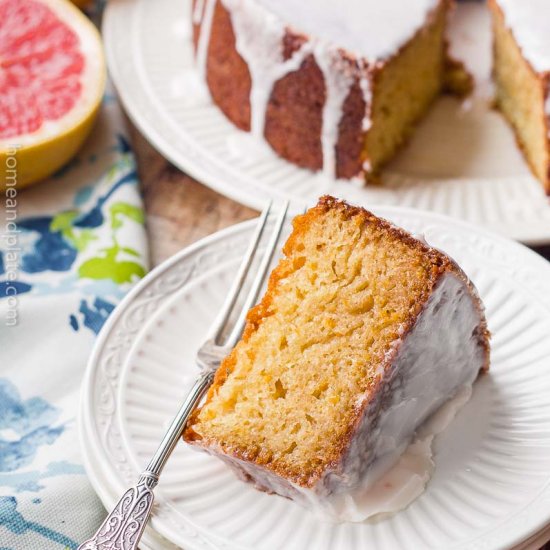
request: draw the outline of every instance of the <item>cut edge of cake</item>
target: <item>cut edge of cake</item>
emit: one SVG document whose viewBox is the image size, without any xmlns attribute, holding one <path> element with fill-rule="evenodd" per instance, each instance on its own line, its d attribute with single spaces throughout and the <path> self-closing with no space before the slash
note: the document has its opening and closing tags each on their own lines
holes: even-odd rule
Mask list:
<svg viewBox="0 0 550 550">
<path fill-rule="evenodd" d="M 497 0 L 489 0 L 488 5 L 492 14 L 493 37 L 493 79 L 496 88 L 495 105 L 501 112 L 513 131 L 518 145 L 532 173 L 541 183 L 546 194 L 550 196 L 550 69 L 545 72 L 538 72 L 524 55 L 521 47 L 514 34 L 514 30 L 506 19 L 505 15 Z"/>
</svg>

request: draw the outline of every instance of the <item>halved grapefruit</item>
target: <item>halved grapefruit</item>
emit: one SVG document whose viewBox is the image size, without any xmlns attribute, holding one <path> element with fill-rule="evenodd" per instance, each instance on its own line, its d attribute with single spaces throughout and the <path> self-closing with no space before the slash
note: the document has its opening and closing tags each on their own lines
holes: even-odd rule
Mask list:
<svg viewBox="0 0 550 550">
<path fill-rule="evenodd" d="M 15 183 L 20 188 L 47 177 L 70 160 L 78 150 L 89 133 L 100 105 L 105 85 L 105 65 L 100 36 L 94 25 L 68 0 L 0 0 L 0 191 Z"/>
</svg>

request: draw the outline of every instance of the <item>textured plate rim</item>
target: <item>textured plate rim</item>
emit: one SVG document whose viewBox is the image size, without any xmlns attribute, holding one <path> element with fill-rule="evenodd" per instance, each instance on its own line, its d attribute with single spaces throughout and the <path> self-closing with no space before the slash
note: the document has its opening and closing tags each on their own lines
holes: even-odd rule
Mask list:
<svg viewBox="0 0 550 550">
<path fill-rule="evenodd" d="M 105 508 L 109 511 L 122 495 L 116 492 L 109 492 L 109 484 L 106 479 L 106 473 L 97 471 L 91 466 L 93 451 L 87 442 L 87 424 L 82 405 L 83 401 L 81 397 L 77 420 L 79 442 L 86 474 L 94 490 Z M 162 544 L 162 550 L 172 550 L 177 548 L 174 544 L 166 540 L 150 526 L 144 532 L 139 546 L 146 550 L 159 550 L 159 544 Z"/>
</svg>

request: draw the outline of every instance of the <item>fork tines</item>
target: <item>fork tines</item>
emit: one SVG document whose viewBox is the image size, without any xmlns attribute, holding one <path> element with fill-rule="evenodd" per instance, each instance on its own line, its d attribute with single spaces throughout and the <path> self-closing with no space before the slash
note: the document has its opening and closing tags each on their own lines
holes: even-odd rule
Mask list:
<svg viewBox="0 0 550 550">
<path fill-rule="evenodd" d="M 210 336 L 212 343 L 225 349 L 229 350 L 235 346 L 242 333 L 245 324 L 248 311 L 256 303 L 259 294 L 267 279 L 275 253 L 278 248 L 289 211 L 289 201 L 274 203 L 270 201 L 260 216 L 252 238 L 249 244 L 234 281 L 229 291 L 223 306 L 215 322 Z"/>
</svg>

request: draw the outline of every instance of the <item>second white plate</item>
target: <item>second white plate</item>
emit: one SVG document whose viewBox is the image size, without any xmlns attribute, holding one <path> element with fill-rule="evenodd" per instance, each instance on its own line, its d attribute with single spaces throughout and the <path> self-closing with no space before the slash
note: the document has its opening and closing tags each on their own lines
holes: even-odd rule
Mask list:
<svg viewBox="0 0 550 550">
<path fill-rule="evenodd" d="M 212 549 L 317 550 L 404 549 L 489 550 L 508 549 L 532 536 L 550 521 L 550 400 L 550 372 L 546 366 L 550 351 L 550 265 L 524 247 L 469 226 L 437 215 L 395 208 L 379 208 L 377 212 L 416 233 L 424 233 L 427 241 L 453 255 L 477 286 L 486 305 L 489 327 L 493 334 L 491 373 L 477 381 L 473 397 L 435 444 L 436 471 L 425 493 L 403 512 L 374 523 L 334 525 L 319 523 L 307 512 L 284 498 L 262 494 L 236 479 L 220 461 L 179 444 L 161 479 L 152 526 L 157 533 L 186 550 Z M 194 362 L 195 353 L 219 307 L 252 232 L 253 221 L 213 235 L 182 251 L 148 275 L 122 302 L 103 329 L 90 362 L 83 387 L 81 424 L 85 447 L 85 461 L 93 484 L 107 506 L 111 506 L 148 460 L 197 371 Z"/>
<path fill-rule="evenodd" d="M 107 4 L 103 30 L 109 67 L 121 98 L 129 114 L 151 143 L 177 166 L 218 191 L 242 203 L 260 209 L 268 198 L 283 197 L 311 203 L 324 192 L 364 204 L 399 205 L 433 211 L 483 225 L 504 235 L 533 245 L 550 242 L 550 205 L 539 184 L 531 175 L 517 147 L 512 133 L 500 115 L 490 108 L 489 93 L 484 91 L 490 67 L 490 35 L 488 14 L 480 3 L 465 2 L 458 7 L 456 24 L 453 28 L 455 50 L 470 60 L 480 86 L 480 93 L 470 101 L 468 110 L 456 100 L 448 97 L 440 99 L 420 126 L 408 146 L 384 172 L 384 185 L 361 187 L 342 181 L 330 181 L 280 159 L 269 150 L 260 154 L 250 154 L 259 148 L 228 121 L 210 100 L 208 93 L 200 84 L 194 67 L 190 34 L 190 0 L 118 0 Z"/>
</svg>

